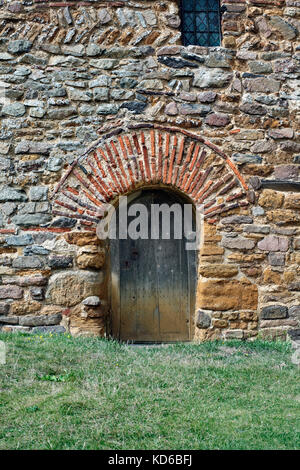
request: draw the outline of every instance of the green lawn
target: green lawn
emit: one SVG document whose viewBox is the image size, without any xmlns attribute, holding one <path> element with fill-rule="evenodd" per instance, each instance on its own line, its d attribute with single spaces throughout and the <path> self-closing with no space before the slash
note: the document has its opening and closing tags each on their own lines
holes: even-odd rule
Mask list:
<svg viewBox="0 0 300 470">
<path fill-rule="evenodd" d="M 0 365 L 0 449 L 202 449 L 300 449 L 299 427 L 300 405 L 299 369 L 291 363 L 291 349 L 286 342 L 215 342 L 200 344 L 177 344 L 165 346 L 134 347 L 95 338 L 72 338 L 67 335 L 44 336 L 0 334 L 0 340 L 5 341 L 8 349 L 7 365 Z"/>
</svg>

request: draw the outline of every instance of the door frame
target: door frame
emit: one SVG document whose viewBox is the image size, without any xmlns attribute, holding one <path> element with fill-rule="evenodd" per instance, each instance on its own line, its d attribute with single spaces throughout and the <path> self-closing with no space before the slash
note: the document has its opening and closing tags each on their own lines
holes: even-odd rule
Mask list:
<svg viewBox="0 0 300 470">
<path fill-rule="evenodd" d="M 110 336 L 114 339 L 120 341 L 121 309 L 121 300 L 120 296 L 121 292 L 120 285 L 120 263 L 115 261 L 119 260 L 119 241 L 118 238 L 114 240 L 109 240 L 108 259 L 107 267 L 109 276 L 108 277 L 108 299 L 110 319 Z M 198 252 L 195 255 L 196 271 L 196 278 L 194 281 L 194 287 L 191 285 L 192 281 L 190 273 L 191 273 L 190 264 L 191 260 L 191 256 L 187 256 L 188 268 L 189 315 L 189 339 L 181 342 L 189 342 L 193 340 L 193 333 L 195 326 L 195 316 L 196 294 L 198 271 Z M 193 216 L 195 216 L 195 207 L 191 199 L 181 192 L 177 190 L 161 184 L 152 184 L 150 185 L 144 185 L 135 190 L 131 193 L 127 194 L 128 202 L 131 202 L 136 199 L 141 195 L 143 190 L 163 190 L 168 193 L 172 193 L 178 196 L 182 203 L 186 202 L 193 205 Z M 118 197 L 113 204 L 116 210 L 119 206 L 120 198 Z M 153 341 L 152 343 L 162 343 L 159 341 L 157 342 Z M 112 250 L 112 244 L 114 244 L 114 250 Z M 114 272 L 112 272 L 112 266 L 114 266 Z M 140 343 L 137 341 L 131 341 L 134 343 Z M 114 257 L 114 262 L 112 262 L 112 257 Z M 173 343 L 177 341 L 169 341 Z M 144 343 L 151 343 L 149 341 Z"/>
</svg>

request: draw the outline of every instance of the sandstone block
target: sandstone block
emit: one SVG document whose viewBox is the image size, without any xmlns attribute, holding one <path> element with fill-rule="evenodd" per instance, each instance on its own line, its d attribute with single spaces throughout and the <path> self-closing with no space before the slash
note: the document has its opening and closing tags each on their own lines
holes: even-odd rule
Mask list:
<svg viewBox="0 0 300 470">
<path fill-rule="evenodd" d="M 64 237 L 67 242 L 67 243 L 72 244 L 79 246 L 92 245 L 99 245 L 100 241 L 98 237 L 93 233 L 89 232 L 77 232 L 73 231 L 75 232 L 70 232 L 64 235 Z"/>
<path fill-rule="evenodd" d="M 77 256 L 76 260 L 78 267 L 82 269 L 93 268 L 98 269 L 102 267 L 104 265 L 105 261 L 105 254 L 100 252 L 101 253 L 83 253 L 78 256 Z"/>
<path fill-rule="evenodd" d="M 23 300 L 21 301 L 17 301 L 12 303 L 11 306 L 11 313 L 14 315 L 25 315 L 31 313 L 33 313 L 39 311 L 41 307 L 41 303 L 36 301 Z"/>
<path fill-rule="evenodd" d="M 103 276 L 102 273 L 85 271 L 64 271 L 66 272 L 57 273 L 50 277 L 47 291 L 46 292 L 46 303 L 60 305 L 68 307 L 73 306 L 79 303 L 88 296 L 97 295 L 100 288 L 100 285 L 103 280 Z"/>
<path fill-rule="evenodd" d="M 224 248 L 221 247 L 217 245 L 214 245 L 204 244 L 200 251 L 200 253 L 202 256 L 221 255 L 224 253 Z"/>
<path fill-rule="evenodd" d="M 275 208 L 279 208 L 282 206 L 284 199 L 284 194 L 268 189 L 264 189 L 266 190 L 263 190 L 260 196 L 258 201 L 260 206 L 275 209 Z"/>
<path fill-rule="evenodd" d="M 238 273 L 238 269 L 236 266 L 229 264 L 231 265 L 225 264 L 210 264 L 206 265 L 207 264 L 200 266 L 199 270 L 199 274 L 204 277 L 211 278 L 229 278 L 234 276 Z"/>
<path fill-rule="evenodd" d="M 288 209 L 291 209 L 300 210 L 300 194 L 287 194 L 285 200 L 284 207 Z"/>
<path fill-rule="evenodd" d="M 198 290 L 198 306 L 203 309 L 218 311 L 236 310 L 243 309 L 256 310 L 258 298 L 258 290 L 256 285 L 242 281 L 234 280 L 230 281 L 220 280 L 211 280 L 204 282 L 200 282 Z"/>
</svg>

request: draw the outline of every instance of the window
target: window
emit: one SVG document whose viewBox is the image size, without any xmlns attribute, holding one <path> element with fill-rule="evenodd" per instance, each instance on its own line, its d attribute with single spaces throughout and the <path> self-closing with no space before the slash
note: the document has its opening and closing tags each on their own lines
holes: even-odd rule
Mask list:
<svg viewBox="0 0 300 470">
<path fill-rule="evenodd" d="M 186 46 L 190 45 L 209 46 L 219 46 L 221 41 L 221 16 L 219 0 L 181 0 L 181 12 L 182 34 L 183 44 Z"/>
</svg>

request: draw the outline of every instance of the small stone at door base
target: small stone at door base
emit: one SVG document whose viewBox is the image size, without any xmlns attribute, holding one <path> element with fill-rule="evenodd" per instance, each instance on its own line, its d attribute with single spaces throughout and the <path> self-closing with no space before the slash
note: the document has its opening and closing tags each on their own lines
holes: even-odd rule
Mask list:
<svg viewBox="0 0 300 470">
<path fill-rule="evenodd" d="M 97 296 L 90 296 L 85 299 L 84 299 L 82 303 L 87 306 L 94 307 L 96 307 L 100 305 L 101 303 L 101 301 L 99 297 Z"/>
</svg>

